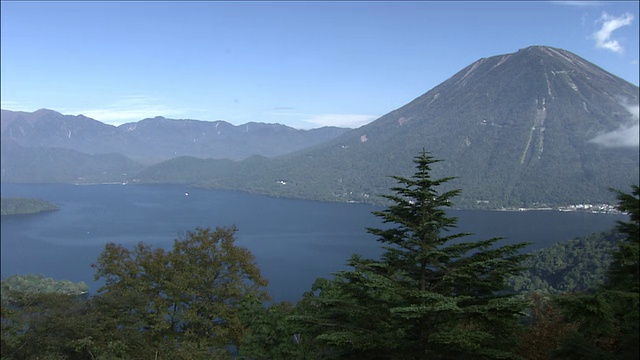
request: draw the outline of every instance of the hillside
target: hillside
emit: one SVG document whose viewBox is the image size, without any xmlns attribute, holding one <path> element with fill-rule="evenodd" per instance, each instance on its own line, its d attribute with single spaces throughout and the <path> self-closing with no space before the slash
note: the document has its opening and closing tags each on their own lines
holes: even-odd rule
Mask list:
<svg viewBox="0 0 640 360">
<path fill-rule="evenodd" d="M 434 175 L 438 177 L 458 177 L 448 187 L 463 189 L 462 196 L 456 200 L 456 206 L 467 208 L 536 208 L 585 203 L 616 203 L 610 187 L 624 190 L 639 182 L 638 123 L 639 88 L 609 73 L 584 59 L 565 50 L 542 46 L 532 46 L 513 53 L 479 59 L 429 91 L 371 123 L 354 130 L 324 128 L 303 133 L 281 125 L 250 123 L 238 127 L 227 123 L 155 118 L 111 128 L 92 119 L 66 116 L 44 110 L 27 115 L 3 111 L 3 143 L 11 141 L 22 146 L 14 149 L 24 161 L 10 160 L 5 166 L 3 150 L 2 181 L 75 181 L 79 176 L 72 168 L 75 161 L 49 159 L 34 168 L 27 158 L 41 159 L 61 151 L 36 150 L 42 143 L 42 134 L 49 134 L 48 146 L 79 148 L 91 143 L 101 153 L 113 148 L 133 159 L 153 162 L 166 158 L 172 159 L 135 170 L 135 166 L 127 168 L 117 180 L 139 183 L 180 183 L 212 188 L 241 190 L 276 196 L 332 201 L 375 202 L 394 185 L 389 175 L 409 176 L 412 158 L 424 150 L 444 161 L 434 165 Z M 313 133 L 316 142 L 294 140 Z M 102 139 L 111 137 L 110 147 L 98 148 Z M 69 124 L 72 120 L 82 125 L 71 130 L 59 124 Z M 95 167 L 85 160 L 85 174 Z M 279 145 L 290 145 L 287 151 Z M 123 169 L 125 158 L 119 160 Z"/>
<path fill-rule="evenodd" d="M 333 127 L 325 127 L 309 130 L 300 130 L 279 124 L 269 124 L 253 122 L 236 126 L 224 121 L 179 120 L 160 117 L 150 118 L 118 126 L 108 125 L 96 120 L 83 116 L 63 115 L 52 110 L 42 109 L 32 113 L 1 110 L 1 141 L 14 141 L 25 147 L 48 147 L 68 149 L 87 154 L 119 153 L 136 161 L 147 164 L 159 162 L 181 156 L 240 160 L 253 155 L 276 156 L 288 153 L 332 139 L 348 131 L 349 129 Z"/>
<path fill-rule="evenodd" d="M 90 183 L 123 182 L 129 177 L 139 172 L 144 166 L 117 153 L 90 155 L 68 149 L 39 147 L 24 147 L 13 141 L 2 141 L 1 146 L 0 159 L 2 182 L 27 183 Z"/>
<path fill-rule="evenodd" d="M 612 254 L 617 248 L 617 244 L 624 236 L 614 230 L 601 233 L 595 233 L 587 236 L 561 241 L 551 246 L 533 252 L 530 258 L 525 261 L 523 265 L 527 269 L 520 274 L 509 279 L 508 283 L 516 292 L 526 294 L 534 292 L 545 294 L 553 294 L 587 292 L 591 292 L 604 283 L 609 265 L 612 260 Z"/>
<path fill-rule="evenodd" d="M 465 207 L 540 207 L 576 203 L 614 203 L 615 199 L 607 188 L 629 189 L 630 184 L 638 184 L 639 163 L 637 125 L 638 87 L 611 74 L 568 51 L 542 46 L 533 46 L 514 53 L 480 59 L 421 96 L 375 121 L 322 144 L 272 159 L 251 159 L 252 165 L 237 164 L 221 165 L 213 162 L 197 164 L 201 179 L 205 170 L 214 181 L 197 181 L 203 185 L 253 191 L 275 195 L 341 201 L 370 202 L 393 185 L 388 175 L 408 175 L 412 158 L 424 149 L 443 161 L 434 168 L 436 176 L 457 176 L 450 186 L 464 189 L 457 205 Z M 156 181 L 147 170 L 140 175 L 142 181 Z M 159 164 L 153 171 L 156 175 L 164 165 Z"/>
</svg>

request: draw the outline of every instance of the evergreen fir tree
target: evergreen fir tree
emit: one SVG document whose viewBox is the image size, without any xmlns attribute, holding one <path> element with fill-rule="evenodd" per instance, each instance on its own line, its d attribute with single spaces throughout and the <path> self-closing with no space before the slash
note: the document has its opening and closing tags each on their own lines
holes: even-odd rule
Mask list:
<svg viewBox="0 0 640 360">
<path fill-rule="evenodd" d="M 618 249 L 613 254 L 613 260 L 608 271 L 606 285 L 591 294 L 569 294 L 557 297 L 556 301 L 562 308 L 565 315 L 565 321 L 575 323 L 577 330 L 565 340 L 562 346 L 553 356 L 558 359 L 636 359 L 640 358 L 640 291 L 639 263 L 640 225 L 640 188 L 634 184 L 631 195 L 615 190 L 619 201 L 618 209 L 628 213 L 630 217 L 630 222 L 619 221 L 617 228 L 626 237 L 618 243 Z"/>
<path fill-rule="evenodd" d="M 393 176 L 399 185 L 391 189 L 395 193 L 384 196 L 393 203 L 385 210 L 373 213 L 392 226 L 382 229 L 372 228 L 368 229 L 384 246 L 385 251 L 380 260 L 366 260 L 354 255 L 348 264 L 355 270 L 339 272 L 334 280 L 317 282 L 315 290 L 320 292 L 307 294 L 302 306 L 310 310 L 305 319 L 321 344 L 326 344 L 325 353 L 345 358 L 449 359 L 468 358 L 515 358 L 511 351 L 515 343 L 519 318 L 526 306 L 525 302 L 515 299 L 506 290 L 505 279 L 521 271 L 520 263 L 526 256 L 519 253 L 526 243 L 497 247 L 496 243 L 500 238 L 469 242 L 461 241 L 468 233 L 448 233 L 456 224 L 456 219 L 444 210 L 451 207 L 451 199 L 461 192 L 456 190 L 440 193 L 437 188 L 453 178 L 431 179 L 431 165 L 439 161 L 432 158 L 429 153 L 424 152 L 415 158 L 416 172 L 411 178 Z"/>
<path fill-rule="evenodd" d="M 615 190 L 619 203 L 618 210 L 628 213 L 630 218 L 629 222 L 618 221 L 618 231 L 626 236 L 623 240 L 618 243 L 618 250 L 613 254 L 614 258 L 608 273 L 608 288 L 612 289 L 616 289 L 638 293 L 640 289 L 640 190 L 639 186 L 635 185 L 632 188 L 632 193 L 628 194 Z"/>
</svg>

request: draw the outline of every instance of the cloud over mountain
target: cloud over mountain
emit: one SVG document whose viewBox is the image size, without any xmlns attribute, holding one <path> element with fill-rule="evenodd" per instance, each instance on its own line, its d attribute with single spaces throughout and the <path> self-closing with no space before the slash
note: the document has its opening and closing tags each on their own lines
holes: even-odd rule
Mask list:
<svg viewBox="0 0 640 360">
<path fill-rule="evenodd" d="M 636 147 L 640 146 L 639 108 L 639 105 L 624 105 L 631 115 L 631 122 L 627 124 L 624 124 L 615 130 L 601 134 L 600 134 L 589 141 L 606 147 Z"/>
</svg>

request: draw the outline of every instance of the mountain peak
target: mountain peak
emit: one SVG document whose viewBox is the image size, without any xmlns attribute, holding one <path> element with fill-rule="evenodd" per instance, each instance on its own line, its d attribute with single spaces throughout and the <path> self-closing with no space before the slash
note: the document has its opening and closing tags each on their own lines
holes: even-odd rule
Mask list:
<svg viewBox="0 0 640 360">
<path fill-rule="evenodd" d="M 625 136 L 634 129 L 628 125 L 632 116 L 630 109 L 638 104 L 638 87 L 615 76 L 569 51 L 537 44 L 515 52 L 479 59 L 416 99 L 368 124 L 333 141 L 324 148 L 313 149 L 313 159 L 328 158 L 327 163 L 308 165 L 329 173 L 332 166 L 351 170 L 359 175 L 348 181 L 344 176 L 340 182 L 352 193 L 369 193 L 373 185 L 362 185 L 363 179 L 376 179 L 391 174 L 405 174 L 411 167 L 410 158 L 425 148 L 438 158 L 446 160 L 436 172 L 439 176 L 460 176 L 454 186 L 464 189 L 464 201 L 475 206 L 475 202 L 492 199 L 494 206 L 513 205 L 517 206 L 558 202 L 590 203 L 609 200 L 612 195 L 602 190 L 608 187 L 623 188 L 638 181 L 638 145 L 623 141 Z M 368 162 L 372 153 L 376 154 L 375 163 Z M 595 141 L 605 134 L 607 141 Z M 339 150 L 340 158 L 330 156 Z"/>
<path fill-rule="evenodd" d="M 43 108 L 36 110 L 33 114 L 39 117 L 44 116 L 62 116 L 62 114 L 53 110 Z"/>
<path fill-rule="evenodd" d="M 551 49 L 554 50 L 558 50 L 565 51 L 563 50 L 558 48 L 554 48 L 549 46 L 541 45 L 533 45 L 525 48 L 519 49 L 518 52 L 524 52 L 543 51 L 547 51 Z"/>
<path fill-rule="evenodd" d="M 569 88 L 579 92 L 588 103 L 590 97 L 589 90 L 594 86 L 594 82 L 603 82 L 599 85 L 608 86 L 625 81 L 600 68 L 577 55 L 562 49 L 547 46 L 535 45 L 510 53 L 480 59 L 469 65 L 444 82 L 425 94 L 430 97 L 443 95 L 442 90 L 447 89 L 453 92 L 455 87 L 461 92 L 463 88 L 486 87 L 490 90 L 488 101 L 494 100 L 499 93 L 503 93 L 512 84 L 533 97 L 534 93 L 528 92 L 527 88 L 535 87 L 538 91 L 530 101 L 540 100 L 543 96 L 548 100 L 555 97 L 555 91 L 564 91 L 563 89 Z M 629 86 L 624 85 L 621 89 L 610 88 L 610 96 L 616 96 L 618 92 L 632 102 L 637 102 L 638 95 L 628 89 L 634 85 L 627 82 Z M 497 82 L 501 85 L 497 87 L 486 82 Z"/>
</svg>

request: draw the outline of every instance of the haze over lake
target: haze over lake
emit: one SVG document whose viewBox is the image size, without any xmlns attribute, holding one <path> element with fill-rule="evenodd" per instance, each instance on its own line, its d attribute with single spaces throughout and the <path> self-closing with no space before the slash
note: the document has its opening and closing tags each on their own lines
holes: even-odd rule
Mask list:
<svg viewBox="0 0 640 360">
<path fill-rule="evenodd" d="M 174 240 L 186 231 L 197 227 L 238 226 L 238 244 L 249 248 L 255 256 L 264 276 L 270 281 L 269 290 L 275 300 L 297 300 L 304 291 L 309 291 L 314 280 L 345 268 L 344 264 L 351 254 L 359 253 L 367 257 L 375 257 L 380 253 L 379 244 L 364 228 L 383 226 L 371 212 L 384 208 L 365 204 L 327 203 L 275 198 L 239 192 L 196 189 L 182 186 L 151 186 L 35 184 L 2 184 L 2 197 L 33 197 L 53 202 L 60 206 L 60 211 L 32 215 L 1 217 L 1 269 L 3 278 L 16 274 L 37 273 L 60 280 L 85 281 L 94 292 L 100 285 L 93 282 L 94 270 L 90 267 L 108 241 L 130 245 L 141 241 L 168 249 Z M 511 212 L 469 210 L 451 212 L 459 218 L 458 231 L 475 233 L 469 240 L 503 236 L 510 242 L 526 241 L 535 243 L 528 250 L 538 249 L 566 239 L 610 229 L 617 220 L 627 219 L 624 215 L 545 211 Z"/>
</svg>

